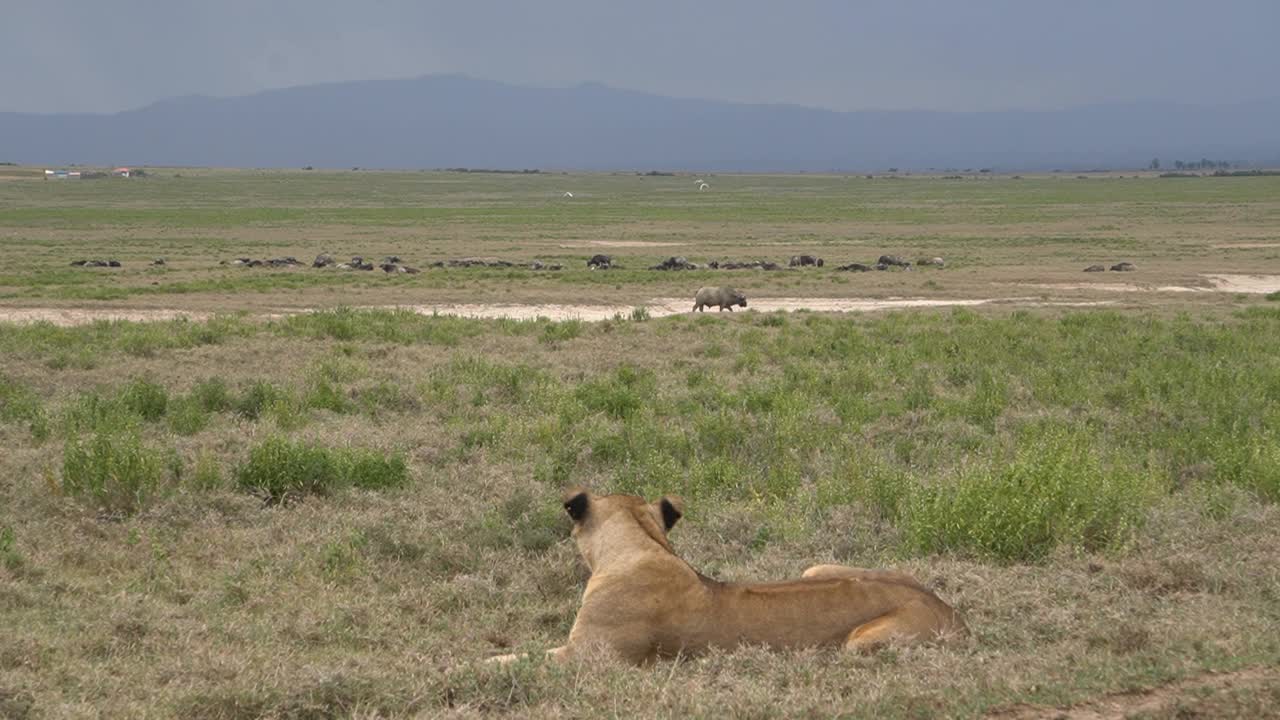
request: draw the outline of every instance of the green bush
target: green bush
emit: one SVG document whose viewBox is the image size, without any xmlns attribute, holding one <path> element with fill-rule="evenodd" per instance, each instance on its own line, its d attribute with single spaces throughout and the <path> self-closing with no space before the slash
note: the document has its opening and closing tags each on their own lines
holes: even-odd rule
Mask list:
<svg viewBox="0 0 1280 720">
<path fill-rule="evenodd" d="M 144 379 L 135 379 L 128 384 L 121 395 L 121 401 L 124 407 L 130 412 L 149 422 L 154 422 L 160 419 L 166 412 L 169 400 L 167 391 L 161 386 Z"/>
<path fill-rule="evenodd" d="M 0 527 L 0 565 L 14 571 L 23 565 L 23 559 L 16 547 L 16 535 L 12 528 L 7 527 Z"/>
<path fill-rule="evenodd" d="M 576 338 L 582 334 L 585 325 L 582 320 L 572 319 L 556 322 L 548 322 L 543 325 L 543 332 L 539 339 L 545 343 L 552 344 Z"/>
<path fill-rule="evenodd" d="M 1262 499 L 1271 502 L 1280 501 L 1280 440 L 1273 436 L 1260 432 L 1242 431 L 1211 439 L 1209 457 L 1213 467 L 1214 479 L 1218 482 L 1229 483 L 1253 493 Z"/>
<path fill-rule="evenodd" d="M 636 368 L 628 364 L 618 368 L 612 376 L 586 382 L 579 386 L 575 395 L 589 410 L 596 412 L 603 412 L 615 418 L 625 419 L 653 400 L 656 392 L 656 379 L 652 370 Z"/>
<path fill-rule="evenodd" d="M 364 489 L 382 489 L 395 487 L 403 484 L 407 477 L 407 466 L 404 457 L 398 454 L 388 455 L 369 449 L 352 448 L 338 452 L 338 461 L 342 472 L 346 479 L 352 486 Z"/>
<path fill-rule="evenodd" d="M 71 440 L 65 445 L 61 489 L 66 495 L 83 499 L 112 514 L 130 515 L 141 509 L 161 490 L 163 461 L 162 454 L 144 447 L 136 434 L 99 431 L 87 440 Z"/>
<path fill-rule="evenodd" d="M 342 487 L 354 486 L 369 489 L 383 489 L 403 484 L 407 478 L 407 464 L 399 454 L 388 456 L 366 449 L 333 449 L 311 444 L 291 441 L 280 437 L 272 437 L 252 449 L 248 459 L 235 469 L 235 482 L 241 488 L 262 494 L 268 502 L 279 503 L 307 495 L 326 495 Z"/>
<path fill-rule="evenodd" d="M 394 310 L 337 308 L 289 316 L 273 326 L 278 332 L 288 336 L 318 338 L 329 338 L 341 341 L 372 340 L 402 344 L 422 343 L 455 347 L 463 338 L 482 332 L 485 325 L 469 319 L 446 316 L 425 316 L 403 308 Z"/>
<path fill-rule="evenodd" d="M 919 552 L 961 551 L 1008 561 L 1035 561 L 1043 558 L 1058 544 L 1069 544 L 1092 550 L 1111 548 L 1126 540 L 1141 523 L 1160 488 L 1150 475 L 1123 467 L 1106 467 L 1097 457 L 1086 435 L 1051 429 L 1021 446 L 1013 462 L 963 469 L 955 479 L 917 485 L 899 505 L 900 521 L 908 546 Z"/>
<path fill-rule="evenodd" d="M 167 415 L 168 425 L 174 433 L 185 436 L 194 435 L 207 427 L 210 421 L 210 415 L 196 398 L 189 396 L 178 398 L 169 404 Z"/>
<path fill-rule="evenodd" d="M 197 383 L 189 395 L 207 412 L 221 412 L 233 408 L 233 402 L 226 382 L 219 378 L 206 378 Z"/>
<path fill-rule="evenodd" d="M 235 481 L 240 488 L 262 493 L 269 502 L 283 502 L 291 497 L 315 494 L 323 495 L 337 488 L 341 479 L 339 469 L 330 451 L 321 447 L 292 442 L 278 437 L 272 437 L 252 449 L 248 459 L 235 469 Z"/>
<path fill-rule="evenodd" d="M 0 374 L 0 422 L 25 422 L 37 443 L 41 443 L 49 438 L 50 430 L 48 416 L 39 398 L 28 388 Z"/>
<path fill-rule="evenodd" d="M 222 469 L 214 456 L 206 451 L 197 456 L 192 476 L 192 485 L 198 490 L 214 490 L 222 487 L 223 483 Z"/>
<path fill-rule="evenodd" d="M 341 389 L 323 377 L 318 377 L 311 384 L 305 398 L 305 405 L 310 408 L 328 410 L 335 413 L 345 413 L 351 411 L 351 403 Z"/>
<path fill-rule="evenodd" d="M 239 415 L 252 420 L 259 419 L 268 408 L 282 397 L 282 392 L 272 384 L 264 381 L 257 381 L 248 387 L 245 391 L 234 403 L 234 408 Z"/>
<path fill-rule="evenodd" d="M 139 416 L 126 408 L 119 398 L 110 399 L 96 393 L 86 393 L 77 397 L 62 410 L 61 426 L 67 437 L 83 432 L 102 432 L 113 434 L 124 432 L 137 432 Z"/>
</svg>

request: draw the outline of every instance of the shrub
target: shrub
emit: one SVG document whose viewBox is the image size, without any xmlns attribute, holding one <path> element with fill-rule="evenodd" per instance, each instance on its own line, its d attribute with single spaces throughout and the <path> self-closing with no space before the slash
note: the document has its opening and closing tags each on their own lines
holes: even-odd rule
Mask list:
<svg viewBox="0 0 1280 720">
<path fill-rule="evenodd" d="M 0 527 L 0 565 L 14 571 L 23 565 L 23 560 L 16 547 L 16 535 L 12 528 L 7 527 Z"/>
<path fill-rule="evenodd" d="M 619 419 L 625 419 L 645 405 L 648 400 L 654 397 L 656 390 L 656 380 L 653 372 L 626 365 L 618 368 L 612 376 L 586 382 L 579 386 L 576 392 L 577 399 L 591 411 L 602 412 Z"/>
<path fill-rule="evenodd" d="M 161 488 L 163 462 L 160 453 L 144 447 L 136 434 L 130 433 L 115 434 L 100 430 L 87 441 L 71 440 L 65 445 L 61 488 L 66 495 L 87 500 L 111 514 L 131 515 L 146 505 Z"/>
<path fill-rule="evenodd" d="M 113 433 L 137 430 L 139 415 L 127 410 L 119 399 L 107 399 L 96 393 L 87 393 L 81 395 L 65 407 L 62 412 L 62 426 L 65 433 L 70 436 L 85 431 Z"/>
<path fill-rule="evenodd" d="M 264 381 L 256 381 L 234 403 L 235 411 L 242 416 L 255 421 L 263 414 L 265 410 L 282 397 L 281 391 L 271 384 Z"/>
<path fill-rule="evenodd" d="M 1229 483 L 1253 493 L 1265 501 L 1274 502 L 1280 501 L 1280 441 L 1269 434 L 1240 430 L 1211 440 L 1209 452 L 1214 471 L 1214 477 L 1218 482 Z"/>
<path fill-rule="evenodd" d="M 196 434 L 208 426 L 210 419 L 210 415 L 202 406 L 198 399 L 189 396 L 180 398 L 169 404 L 167 416 L 170 429 L 179 435 L 188 436 Z"/>
<path fill-rule="evenodd" d="M 585 326 L 582 320 L 572 319 L 556 322 L 549 322 L 544 324 L 540 341 L 551 344 L 573 339 L 580 336 Z"/>
<path fill-rule="evenodd" d="M 47 439 L 50 433 L 48 417 L 41 402 L 33 391 L 0 374 L 0 422 L 26 422 L 36 442 L 40 443 Z"/>
<path fill-rule="evenodd" d="M 235 481 L 240 488 L 262 493 L 269 502 L 283 502 L 294 496 L 328 493 L 340 484 L 340 471 L 330 452 L 324 448 L 290 441 L 273 436 L 252 449 L 246 462 L 235 468 Z"/>
<path fill-rule="evenodd" d="M 1014 461 L 1006 466 L 985 466 L 963 471 L 952 481 L 915 486 L 900 508 L 902 528 L 909 546 L 919 552 L 968 551 L 1006 561 L 1036 561 L 1046 556 L 1057 544 L 1072 544 L 1091 550 L 1104 549 L 1123 543 L 1140 524 L 1152 499 L 1159 490 L 1150 476 L 1122 467 L 1105 467 L 1093 453 L 1087 436 L 1051 429 L 1020 448 Z"/>
<path fill-rule="evenodd" d="M 340 468 L 347 482 L 356 487 L 364 489 L 384 489 L 398 486 L 404 483 L 407 477 L 407 466 L 404 457 L 398 454 L 388 456 L 371 449 L 354 448 L 339 452 L 338 457 Z"/>
<path fill-rule="evenodd" d="M 124 390 L 121 395 L 123 406 L 130 412 L 149 422 L 154 422 L 161 418 L 167 410 L 169 398 L 167 392 L 163 387 L 144 379 L 134 379 Z"/>
<path fill-rule="evenodd" d="M 482 331 L 483 325 L 472 320 L 447 316 L 425 316 L 406 309 L 383 310 L 379 309 L 359 310 L 348 308 L 337 308 L 290 316 L 274 326 L 280 334 L 314 338 L 329 338 L 341 341 L 376 340 L 401 344 L 419 343 L 454 346 L 464 337 Z"/>
<path fill-rule="evenodd" d="M 192 475 L 192 485 L 198 490 L 212 490 L 222 487 L 223 479 L 221 467 L 214 456 L 207 451 L 202 453 L 197 457 Z"/>
<path fill-rule="evenodd" d="M 206 378 L 197 383 L 191 392 L 191 397 L 207 412 L 220 412 L 230 409 L 233 404 L 227 385 L 221 378 Z"/>
<path fill-rule="evenodd" d="M 310 408 L 328 410 L 339 414 L 347 412 L 351 409 L 351 403 L 340 389 L 324 377 L 319 377 L 312 382 L 305 399 L 305 405 Z"/>
<path fill-rule="evenodd" d="M 407 464 L 401 455 L 386 456 L 369 449 L 332 449 L 273 436 L 251 450 L 249 458 L 235 469 L 235 481 L 240 488 L 260 493 L 269 503 L 279 503 L 307 495 L 325 495 L 341 487 L 352 486 L 370 489 L 381 489 L 403 484 L 407 477 Z"/>
</svg>

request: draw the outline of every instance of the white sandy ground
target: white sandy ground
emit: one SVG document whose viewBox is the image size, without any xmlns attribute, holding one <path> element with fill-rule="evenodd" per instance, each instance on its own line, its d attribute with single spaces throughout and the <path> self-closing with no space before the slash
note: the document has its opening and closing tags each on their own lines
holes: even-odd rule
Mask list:
<svg viewBox="0 0 1280 720">
<path fill-rule="evenodd" d="M 1189 293 L 1223 292 L 1253 294 L 1267 294 L 1280 291 L 1280 275 L 1248 274 L 1204 274 L 1200 277 L 1204 278 L 1212 285 L 1205 287 L 1168 285 L 1159 286 L 1136 283 L 1084 282 L 1078 283 L 1023 283 L 1019 286 L 1061 290 L 1085 290 L 1105 292 L 1166 292 Z"/>
<path fill-rule="evenodd" d="M 967 299 L 919 299 L 895 298 L 880 300 L 824 298 L 766 298 L 751 302 L 749 309 L 762 312 L 806 310 L 816 312 L 868 312 L 884 310 L 931 307 L 970 306 L 1007 303 L 1022 306 L 1046 306 L 1085 307 L 1111 304 L 1112 301 L 1047 301 L 1037 298 Z M 400 308 L 426 315 L 434 314 L 474 318 L 528 320 L 534 319 L 600 321 L 620 316 L 628 317 L 636 306 L 624 305 L 532 304 L 440 304 L 434 305 L 378 306 L 383 309 Z M 33 308 L 0 308 L 0 321 L 21 324 L 44 322 L 65 327 L 89 324 L 96 321 L 164 321 L 182 318 L 197 321 L 209 319 L 210 313 L 163 309 Z M 682 298 L 656 298 L 643 305 L 652 318 L 691 312 L 692 301 Z M 309 311 L 308 309 L 260 314 L 262 318 L 276 318 Z M 713 308 L 707 312 L 720 312 Z"/>
<path fill-rule="evenodd" d="M 629 248 L 666 247 L 680 246 L 687 243 L 631 240 L 592 240 L 575 243 L 563 243 L 557 247 L 568 249 L 590 247 Z"/>
<path fill-rule="evenodd" d="M 444 304 L 402 306 L 422 314 L 436 314 L 478 318 L 501 318 L 531 320 L 541 317 L 556 320 L 577 319 L 585 321 L 597 321 L 609 319 L 619 315 L 629 316 L 635 306 L 612 305 L 500 304 Z M 749 308 L 760 312 L 808 310 L 816 312 L 861 312 L 900 308 L 983 305 L 994 300 L 954 300 L 908 299 L 868 300 L 823 298 L 766 298 L 749 302 Z M 650 317 L 660 317 L 691 312 L 692 300 L 684 298 L 656 298 L 641 306 L 647 309 Z"/>
<path fill-rule="evenodd" d="M 1007 297 L 980 299 L 932 299 L 910 298 L 868 299 L 830 298 L 763 298 L 750 302 L 749 308 L 761 312 L 809 310 L 815 312 L 868 312 L 897 309 L 998 304 L 1029 306 L 1085 307 L 1112 304 L 1111 300 L 1050 300 L 1032 297 Z M 636 305 L 535 304 L 424 304 L 400 307 L 422 314 L 436 314 L 477 318 L 537 319 L 598 321 L 630 315 Z M 182 317 L 196 321 L 207 320 L 213 313 L 170 309 L 71 308 L 0 308 L 0 321 L 21 324 L 48 322 L 58 326 L 77 326 L 99 321 L 166 321 Z M 1280 291 L 1280 275 L 1258 274 L 1203 274 L 1210 286 L 1156 286 L 1137 283 L 1025 283 L 1018 286 L 1044 289 L 1110 292 L 1157 292 L 1202 293 L 1218 292 L 1264 294 Z M 652 318 L 690 312 L 692 305 L 690 298 L 653 298 L 643 305 Z M 259 314 L 267 319 L 304 311 L 308 309 Z"/>
</svg>

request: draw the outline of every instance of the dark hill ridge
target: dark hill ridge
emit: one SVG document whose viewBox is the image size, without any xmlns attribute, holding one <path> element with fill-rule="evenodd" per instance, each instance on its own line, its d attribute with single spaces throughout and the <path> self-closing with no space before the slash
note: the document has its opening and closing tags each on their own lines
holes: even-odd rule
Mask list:
<svg viewBox="0 0 1280 720">
<path fill-rule="evenodd" d="M 438 167 L 754 171 L 803 171 L 994 167 L 1005 170 L 1144 166 L 1152 159 L 1223 159 L 1247 163 L 1275 163 L 1280 157 L 1280 100 L 1208 107 L 1153 102 L 1101 105 L 1061 111 L 956 113 L 921 111 L 838 112 L 787 105 L 758 105 L 665 97 L 589 84 L 568 88 L 528 88 L 452 75 L 412 79 L 352 82 L 296 87 L 231 98 L 183 97 L 112 115 L 49 115 L 0 113 L 0 160 L 33 163 L 205 165 L 235 167 L 329 167 L 434 168 Z"/>
</svg>

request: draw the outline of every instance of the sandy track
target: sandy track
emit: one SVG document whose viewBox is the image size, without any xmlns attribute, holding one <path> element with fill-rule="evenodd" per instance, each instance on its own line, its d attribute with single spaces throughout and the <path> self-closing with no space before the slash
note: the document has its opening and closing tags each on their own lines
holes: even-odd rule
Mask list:
<svg viewBox="0 0 1280 720">
<path fill-rule="evenodd" d="M 610 305 L 512 304 L 442 304 L 402 306 L 419 313 L 450 315 L 479 318 L 502 318 L 530 320 L 542 317 L 554 320 L 577 319 L 587 321 L 597 321 L 609 319 L 619 315 L 628 316 L 636 306 Z M 763 312 L 809 310 L 816 312 L 861 312 L 905 308 L 982 305 L 996 301 L 991 299 L 971 300 L 901 299 L 874 300 L 823 298 L 765 298 L 750 302 L 749 309 Z M 656 298 L 642 305 L 652 318 L 691 312 L 692 301 L 684 298 Z"/>
<path fill-rule="evenodd" d="M 684 245 L 687 243 L 652 241 L 630 240 L 592 240 L 573 243 L 562 243 L 557 246 L 565 249 L 599 247 L 612 248 L 637 248 L 660 247 L 672 247 Z"/>
<path fill-rule="evenodd" d="M 1216 273 L 1200 275 L 1211 285 L 1206 286 L 1164 285 L 1153 285 L 1138 283 L 1084 282 L 1076 283 L 1020 283 L 1019 286 L 1059 290 L 1080 290 L 1104 292 L 1146 292 L 1195 293 L 1220 292 L 1255 294 L 1267 294 L 1280 291 L 1280 275 L 1260 274 L 1228 274 Z"/>
<path fill-rule="evenodd" d="M 643 305 L 534 304 L 430 304 L 379 306 L 383 310 L 397 307 L 426 315 L 437 314 L 473 318 L 529 320 L 537 319 L 599 321 L 630 315 L 635 307 L 645 307 L 652 318 L 691 312 L 691 302 L 688 298 L 654 298 Z M 1109 304 L 1110 301 L 1047 301 L 1037 298 L 944 299 L 901 298 L 879 299 L 814 298 L 763 298 L 751 302 L 749 309 L 761 312 L 787 311 L 840 312 L 868 312 L 901 309 L 998 304 L 1014 304 L 1022 306 L 1089 306 Z M 138 322 L 165 321 L 176 319 L 207 320 L 213 313 L 162 309 L 63 308 L 0 308 L 0 322 L 24 324 L 48 322 L 58 326 L 77 326 L 99 321 L 121 320 Z M 313 308 L 257 314 L 258 317 L 271 318 L 313 310 Z"/>
</svg>

